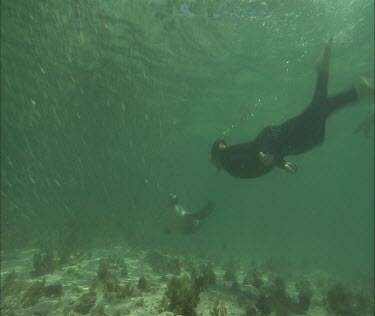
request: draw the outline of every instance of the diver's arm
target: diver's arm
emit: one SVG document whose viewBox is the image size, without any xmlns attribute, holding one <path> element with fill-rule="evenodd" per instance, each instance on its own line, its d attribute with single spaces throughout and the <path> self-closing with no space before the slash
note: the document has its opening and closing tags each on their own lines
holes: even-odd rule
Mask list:
<svg viewBox="0 0 375 316">
<path fill-rule="evenodd" d="M 274 165 L 276 164 L 276 160 L 274 155 L 273 154 L 261 151 L 259 153 L 259 159 L 263 165 L 268 166 Z"/>
<path fill-rule="evenodd" d="M 266 166 L 276 165 L 281 168 L 287 172 L 291 174 L 293 174 L 297 172 L 297 167 L 295 163 L 289 162 L 286 161 L 282 158 L 277 159 L 273 154 L 269 153 L 259 152 L 259 160 Z"/>
<path fill-rule="evenodd" d="M 296 169 L 295 165 L 291 163 L 284 160 L 282 154 L 281 154 L 283 146 L 283 136 L 282 129 L 278 126 L 270 126 L 265 128 L 264 128 L 258 136 L 257 139 L 260 144 L 260 149 L 258 157 L 261 163 L 266 167 L 277 166 L 285 170 L 290 173 L 295 173 Z"/>
</svg>

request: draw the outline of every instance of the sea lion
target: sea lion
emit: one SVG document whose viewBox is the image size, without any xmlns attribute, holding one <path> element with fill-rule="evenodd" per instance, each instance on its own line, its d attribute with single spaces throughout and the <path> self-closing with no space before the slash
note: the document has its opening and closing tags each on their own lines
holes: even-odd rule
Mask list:
<svg viewBox="0 0 375 316">
<path fill-rule="evenodd" d="M 167 199 L 166 222 L 165 233 L 176 233 L 186 235 L 193 233 L 199 226 L 201 221 L 209 216 L 212 212 L 214 208 L 214 203 L 209 202 L 204 206 L 197 211 L 193 212 L 178 203 L 178 197 L 174 194 L 169 194 Z"/>
</svg>

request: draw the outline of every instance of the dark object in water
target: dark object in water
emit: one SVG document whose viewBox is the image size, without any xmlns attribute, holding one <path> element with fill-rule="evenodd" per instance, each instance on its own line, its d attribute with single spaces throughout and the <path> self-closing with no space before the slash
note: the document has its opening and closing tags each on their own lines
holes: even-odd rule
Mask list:
<svg viewBox="0 0 375 316">
<path fill-rule="evenodd" d="M 258 311 L 256 307 L 252 305 L 248 305 L 246 308 L 245 312 L 245 316 L 259 316 L 259 315 Z"/>
<path fill-rule="evenodd" d="M 45 285 L 44 292 L 44 296 L 49 297 L 59 297 L 63 296 L 63 288 L 61 284 L 51 284 L 46 286 Z"/>
<path fill-rule="evenodd" d="M 90 292 L 84 293 L 79 299 L 76 303 L 74 307 L 74 311 L 83 314 L 88 314 L 95 304 L 96 300 L 96 296 L 95 292 L 91 291 Z"/>
<path fill-rule="evenodd" d="M 146 255 L 145 260 L 150 266 L 155 273 L 162 273 L 160 274 L 170 273 L 175 275 L 179 275 L 181 271 L 181 265 L 180 261 L 178 257 L 172 257 L 162 254 L 159 252 L 155 250 L 149 250 Z"/>
<path fill-rule="evenodd" d="M 258 298 L 255 305 L 259 311 L 261 316 L 268 316 L 271 314 L 272 310 L 272 305 L 271 298 L 263 293 L 258 297 Z"/>
<path fill-rule="evenodd" d="M 182 280 L 175 277 L 173 277 L 167 286 L 167 289 L 164 296 L 167 302 L 167 310 L 172 312 L 175 314 L 179 314 L 183 316 L 197 316 L 196 310 L 195 310 L 200 300 L 199 297 L 200 294 L 203 289 L 205 282 L 202 277 L 197 277 L 193 282 L 190 288 L 185 285 Z"/>
<path fill-rule="evenodd" d="M 301 281 L 296 283 L 296 288 L 298 292 L 298 302 L 294 303 L 294 312 L 298 314 L 304 314 L 309 308 L 311 303 L 312 297 L 314 293 L 309 282 L 307 281 Z"/>
<path fill-rule="evenodd" d="M 201 269 L 201 272 L 205 280 L 207 285 L 214 285 L 216 282 L 216 276 L 213 270 L 213 267 L 211 263 L 206 264 L 208 265 L 202 265 L 200 269 Z"/>
<path fill-rule="evenodd" d="M 298 289 L 298 302 L 294 301 L 288 294 L 286 288 L 286 282 L 282 277 L 278 276 L 274 280 L 272 286 L 268 287 L 264 287 L 260 288 L 260 294 L 255 304 L 260 313 L 261 316 L 269 316 L 273 311 L 277 315 L 289 315 L 292 313 L 304 314 L 309 307 L 311 300 L 312 295 L 312 291 L 308 283 L 298 284 L 297 291 Z"/>
<path fill-rule="evenodd" d="M 27 308 L 36 305 L 41 297 L 43 297 L 45 288 L 45 280 L 41 280 L 43 281 L 37 281 L 32 284 L 26 291 L 23 296 L 21 300 L 22 308 Z"/>
<path fill-rule="evenodd" d="M 39 251 L 33 254 L 33 266 L 34 270 L 32 273 L 33 276 L 40 276 L 54 271 L 56 266 L 53 256 L 52 250 L 51 252 L 50 250 L 43 254 Z"/>
<path fill-rule="evenodd" d="M 254 286 L 257 290 L 261 289 L 264 283 L 258 271 L 256 270 L 251 271 L 253 272 L 248 272 L 245 276 L 243 280 L 243 284 L 246 285 L 250 285 Z"/>
<path fill-rule="evenodd" d="M 15 280 L 17 275 L 15 271 L 16 270 L 11 270 L 13 271 L 7 274 L 2 282 L 1 287 L 1 292 L 5 291 L 7 288 L 13 284 Z"/>
<path fill-rule="evenodd" d="M 342 283 L 335 283 L 328 291 L 326 300 L 328 304 L 328 308 L 336 315 L 345 316 L 356 316 L 369 315 L 373 313 L 374 307 L 374 300 L 373 296 L 367 294 L 362 291 L 358 292 L 354 292 L 350 289 L 345 287 Z"/>
<path fill-rule="evenodd" d="M 144 276 L 141 276 L 138 281 L 137 288 L 143 292 L 144 292 L 148 291 L 149 287 L 149 286 L 148 282 Z"/>
</svg>

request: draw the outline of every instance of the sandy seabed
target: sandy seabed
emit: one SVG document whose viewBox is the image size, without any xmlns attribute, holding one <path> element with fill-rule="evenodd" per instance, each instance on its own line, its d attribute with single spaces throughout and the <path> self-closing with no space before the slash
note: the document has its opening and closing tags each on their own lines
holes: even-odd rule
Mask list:
<svg viewBox="0 0 375 316">
<path fill-rule="evenodd" d="M 3 254 L 1 260 L 1 316 L 47 316 L 51 315 L 72 316 L 79 315 L 108 316 L 136 315 L 140 316 L 165 315 L 178 315 L 179 313 L 171 307 L 166 294 L 170 281 L 176 277 L 188 284 L 192 283 L 194 267 L 208 266 L 208 262 L 199 258 L 184 258 L 157 251 L 136 249 L 128 246 L 120 246 L 109 249 L 98 249 L 82 252 L 71 253 L 65 263 L 59 263 L 54 255 L 53 267 L 48 267 L 46 262 L 39 262 L 46 271 L 35 272 L 35 255 L 39 251 L 34 249 Z M 307 273 L 283 276 L 285 291 L 291 299 L 298 300 L 298 292 L 295 285 L 301 278 L 309 282 L 313 294 L 307 310 L 302 315 L 291 312 L 280 313 L 274 310 L 262 313 L 257 306 L 256 300 L 260 290 L 250 281 L 246 282 L 246 276 L 252 268 L 237 265 L 235 269 L 212 263 L 210 268 L 216 279 L 199 292 L 197 305 L 193 308 L 197 315 L 210 316 L 256 316 L 268 315 L 272 316 L 287 315 L 330 316 L 336 315 L 327 304 L 327 291 L 337 280 L 327 273 L 320 271 L 311 271 Z M 272 286 L 275 274 L 261 269 L 256 270 L 263 288 Z M 372 305 L 362 316 L 373 315 L 373 299 L 365 303 Z M 346 316 L 361 316 L 361 312 L 350 313 Z M 193 316 L 194 312 L 185 312 L 184 316 Z M 251 312 L 247 309 L 250 305 L 254 307 Z M 200 274 L 198 267 L 194 275 Z"/>
</svg>

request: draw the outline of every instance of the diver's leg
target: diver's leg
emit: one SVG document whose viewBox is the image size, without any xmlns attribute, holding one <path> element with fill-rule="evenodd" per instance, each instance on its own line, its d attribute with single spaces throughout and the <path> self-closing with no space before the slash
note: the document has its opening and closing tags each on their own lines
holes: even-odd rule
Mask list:
<svg viewBox="0 0 375 316">
<path fill-rule="evenodd" d="M 356 90 L 353 86 L 352 88 L 348 89 L 337 94 L 333 96 L 328 97 L 327 102 L 326 109 L 327 107 L 327 116 L 349 104 L 358 101 L 358 95 Z"/>
<path fill-rule="evenodd" d="M 297 116 L 286 121 L 280 127 L 281 132 L 278 141 L 283 149 L 283 156 L 302 153 L 313 148 L 319 144 L 324 140 L 325 131 L 326 111 L 327 103 L 329 70 L 332 44 L 332 38 L 330 38 L 326 44 L 322 55 L 316 67 L 317 73 L 317 80 L 313 100 L 304 112 Z M 291 163 L 284 163 L 283 167 L 289 172 L 295 172 L 296 170 L 295 165 L 290 169 Z"/>
<path fill-rule="evenodd" d="M 323 53 L 316 67 L 317 73 L 318 74 L 317 79 L 313 100 L 311 104 L 312 106 L 317 105 L 321 105 L 326 98 L 327 98 L 328 88 L 329 69 L 330 63 L 331 52 L 332 42 L 332 37 L 327 42 L 324 49 Z"/>
<path fill-rule="evenodd" d="M 304 130 L 306 125 L 310 126 L 313 122 L 317 121 L 317 117 L 320 118 L 325 118 L 325 114 L 324 110 L 319 110 L 325 108 L 327 99 L 328 81 L 332 42 L 332 38 L 330 38 L 325 45 L 323 53 L 319 61 L 316 66 L 317 74 L 317 80 L 313 100 L 304 112 L 293 118 L 292 118 L 285 122 L 280 126 L 286 135 L 294 134 L 295 133 L 302 134 Z"/>
<path fill-rule="evenodd" d="M 369 80 L 365 78 L 361 78 L 358 84 L 352 87 L 333 96 L 327 98 L 327 116 L 339 109 L 351 103 L 353 104 L 361 101 L 365 101 L 374 97 L 374 86 Z"/>
</svg>

